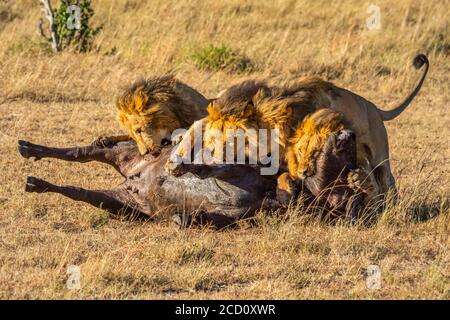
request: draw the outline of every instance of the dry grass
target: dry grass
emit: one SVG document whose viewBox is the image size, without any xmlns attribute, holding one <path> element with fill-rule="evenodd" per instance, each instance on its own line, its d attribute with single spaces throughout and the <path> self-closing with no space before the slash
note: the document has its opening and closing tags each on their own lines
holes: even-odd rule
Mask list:
<svg viewBox="0 0 450 320">
<path fill-rule="evenodd" d="M 180 1 L 94 0 L 94 23 L 104 23 L 104 30 L 97 39 L 98 51 L 87 54 L 62 53 L 55 56 L 42 49 L 35 31 L 39 8 L 35 0 L 0 1 L 0 141 L 2 148 L 0 163 L 3 181 L 0 191 L 0 298 L 263 298 L 421 298 L 450 299 L 449 211 L 450 171 L 449 57 L 450 39 L 447 1 L 378 1 L 382 12 L 382 31 L 368 31 L 365 24 L 368 3 L 353 0 L 339 1 L 248 1 L 244 4 L 237 0 L 221 1 L 192 0 Z M 86 143 L 97 135 L 118 133 L 112 102 L 119 86 L 140 76 L 171 72 L 209 97 L 249 74 L 198 69 L 188 57 L 194 48 L 212 44 L 224 44 L 250 58 L 255 67 L 251 76 L 280 80 L 300 75 L 318 74 L 370 99 L 383 108 L 399 100 L 410 91 L 418 76 L 411 68 L 411 60 L 417 52 L 427 52 L 433 67 L 421 93 L 404 114 L 388 124 L 393 169 L 399 185 L 400 203 L 386 211 L 378 223 L 371 228 L 327 225 L 293 212 L 288 219 L 261 218 L 257 227 L 218 232 L 205 229 L 180 231 L 168 222 L 142 223 L 109 219 L 103 211 L 51 194 L 39 195 L 23 193 L 25 176 L 32 174 L 56 183 L 95 188 L 111 186 L 121 180 L 117 173 L 101 164 L 74 164 L 55 160 L 25 161 L 16 152 L 16 139 L 27 139 L 37 143 L 61 146 Z M 364 271 L 368 264 L 379 264 L 382 272 L 381 290 L 370 290 L 365 287 Z M 65 285 L 67 265 L 80 265 L 82 274 L 82 290 L 68 290 Z"/>
</svg>

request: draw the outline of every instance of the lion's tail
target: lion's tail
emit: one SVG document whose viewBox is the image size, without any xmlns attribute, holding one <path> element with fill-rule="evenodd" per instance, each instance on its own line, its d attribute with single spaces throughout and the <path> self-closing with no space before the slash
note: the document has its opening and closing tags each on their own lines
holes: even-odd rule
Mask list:
<svg viewBox="0 0 450 320">
<path fill-rule="evenodd" d="M 429 62 L 427 56 L 423 54 L 419 54 L 413 59 L 413 64 L 416 69 L 420 69 L 424 64 L 426 65 L 425 70 L 419 82 L 415 88 L 403 102 L 397 107 L 391 110 L 387 111 L 382 110 L 378 109 L 380 115 L 383 121 L 387 121 L 391 120 L 395 118 L 403 112 L 411 102 L 417 94 L 421 88 L 426 77 L 429 67 Z"/>
</svg>

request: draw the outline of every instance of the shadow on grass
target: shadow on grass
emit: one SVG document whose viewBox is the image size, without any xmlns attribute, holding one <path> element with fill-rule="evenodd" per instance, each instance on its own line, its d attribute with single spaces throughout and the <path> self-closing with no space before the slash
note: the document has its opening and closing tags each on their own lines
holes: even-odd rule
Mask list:
<svg viewBox="0 0 450 320">
<path fill-rule="evenodd" d="M 414 204 L 409 208 L 407 209 L 407 213 L 408 217 L 410 217 L 413 222 L 419 223 L 426 222 L 437 217 L 444 212 L 450 209 L 450 204 L 448 200 L 444 202 L 440 202 L 436 201 L 432 203 L 428 204 L 426 203 Z"/>
</svg>

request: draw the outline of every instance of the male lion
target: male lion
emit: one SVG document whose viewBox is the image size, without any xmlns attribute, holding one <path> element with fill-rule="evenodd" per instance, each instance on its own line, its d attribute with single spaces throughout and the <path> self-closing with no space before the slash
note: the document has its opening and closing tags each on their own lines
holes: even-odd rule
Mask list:
<svg viewBox="0 0 450 320">
<path fill-rule="evenodd" d="M 155 155 L 159 153 L 163 145 L 170 144 L 172 131 L 179 128 L 187 128 L 195 121 L 205 116 L 208 100 L 195 90 L 179 81 L 171 75 L 149 78 L 137 81 L 123 91 L 117 100 L 116 105 L 118 112 L 118 122 L 128 131 L 129 135 L 106 137 L 100 137 L 95 143 L 103 145 L 110 143 L 129 140 L 131 138 L 136 141 L 140 153 L 143 155 L 149 152 Z"/>
<path fill-rule="evenodd" d="M 329 108 L 338 112 L 343 116 L 342 122 L 345 127 L 353 131 L 357 137 L 357 164 L 369 172 L 373 172 L 378 185 L 377 189 L 384 195 L 389 189 L 395 190 L 395 181 L 390 169 L 388 139 L 386 129 L 383 122 L 394 119 L 403 112 L 417 94 L 423 83 L 429 68 L 429 61 L 425 55 L 420 54 L 414 58 L 413 66 L 417 69 L 421 68 L 425 63 L 426 68 L 417 86 L 400 105 L 389 111 L 380 110 L 372 103 L 358 95 L 316 77 L 311 77 L 294 81 L 290 85 L 272 88 L 261 82 L 244 82 L 227 90 L 215 101 L 209 105 L 208 110 L 209 116 L 201 119 L 205 132 L 212 128 L 218 129 L 237 128 L 245 130 L 249 128 L 258 129 L 280 129 L 280 149 L 284 154 L 286 144 L 295 133 L 296 128 L 306 115 L 318 109 Z M 169 160 L 166 167 L 169 172 L 176 169 L 179 157 L 183 157 L 190 151 L 185 149 L 182 143 L 174 155 Z M 192 139 L 192 126 L 183 139 Z M 309 173 L 306 166 L 305 171 L 298 176 L 307 176 Z M 233 95 L 241 98 L 232 100 Z M 280 160 L 286 155 L 282 154 Z"/>
<path fill-rule="evenodd" d="M 341 114 L 329 108 L 324 108 L 314 112 L 305 117 L 296 130 L 287 147 L 285 160 L 289 170 L 278 177 L 277 193 L 283 196 L 285 202 L 289 202 L 296 192 L 296 185 L 304 183 L 310 191 L 317 195 L 317 189 L 327 194 L 324 190 L 335 187 L 335 181 L 340 180 L 345 187 L 359 195 L 363 204 L 366 205 L 378 195 L 377 184 L 373 179 L 373 175 L 369 174 L 364 167 L 353 167 L 343 166 L 340 162 L 348 158 L 347 164 L 357 165 L 357 149 L 348 145 L 357 141 L 354 132 L 345 128 Z M 319 168 L 321 169 L 319 174 L 316 173 Z M 331 141 L 326 147 L 327 141 Z"/>
</svg>

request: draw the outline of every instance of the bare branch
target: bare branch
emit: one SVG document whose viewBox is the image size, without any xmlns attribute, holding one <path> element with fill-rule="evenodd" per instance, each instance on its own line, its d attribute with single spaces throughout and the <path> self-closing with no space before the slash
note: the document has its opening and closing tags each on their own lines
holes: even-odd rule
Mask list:
<svg viewBox="0 0 450 320">
<path fill-rule="evenodd" d="M 44 12 L 45 16 L 49 22 L 51 34 L 52 48 L 55 52 L 59 51 L 59 38 L 56 29 L 56 25 L 54 21 L 53 11 L 51 5 L 50 0 L 40 0 L 42 7 L 42 11 Z M 42 36 L 44 34 L 42 28 L 42 20 L 41 18 L 38 27 L 40 30 Z"/>
<path fill-rule="evenodd" d="M 48 41 L 51 41 L 51 38 L 47 37 L 47 36 L 44 31 L 43 28 L 43 20 L 40 18 L 38 21 L 37 26 L 39 34 Z"/>
</svg>

